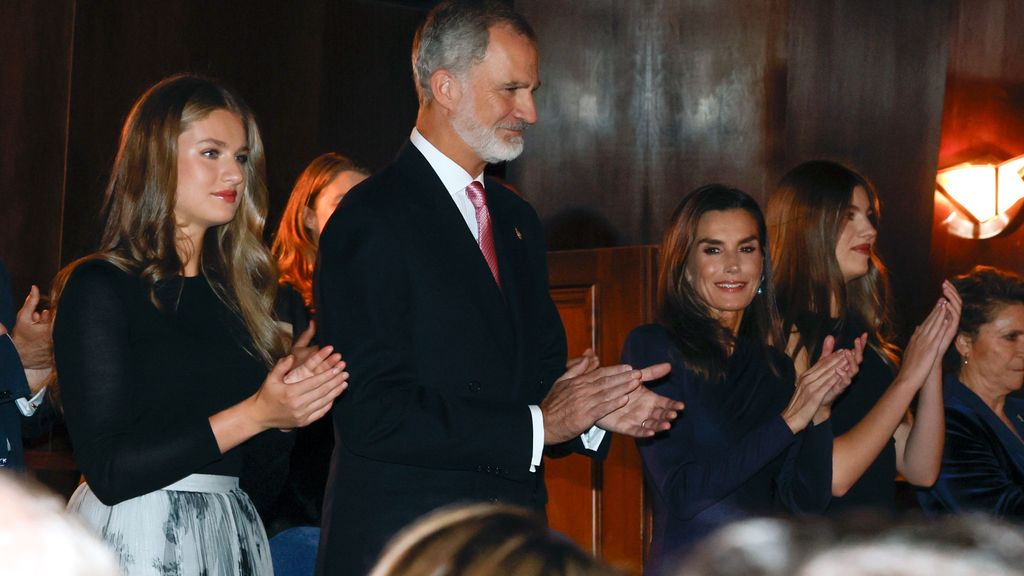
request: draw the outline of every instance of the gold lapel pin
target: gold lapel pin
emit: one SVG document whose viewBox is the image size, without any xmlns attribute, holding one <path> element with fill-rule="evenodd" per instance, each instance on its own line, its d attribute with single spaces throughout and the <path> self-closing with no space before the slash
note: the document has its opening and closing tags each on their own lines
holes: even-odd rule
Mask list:
<svg viewBox="0 0 1024 576">
<path fill-rule="evenodd" d="M 521 232 L 516 225 L 515 227 L 514 225 L 514 230 L 517 240 L 522 240 L 523 236 Z"/>
</svg>

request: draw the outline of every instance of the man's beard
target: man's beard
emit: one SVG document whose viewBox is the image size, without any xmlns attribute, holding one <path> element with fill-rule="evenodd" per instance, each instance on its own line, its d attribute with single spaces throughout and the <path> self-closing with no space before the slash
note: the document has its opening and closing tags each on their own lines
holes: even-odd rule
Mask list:
<svg viewBox="0 0 1024 576">
<path fill-rule="evenodd" d="M 453 126 L 456 132 L 469 147 L 484 161 L 488 163 L 496 163 L 515 159 L 523 152 L 524 142 L 522 135 L 515 136 L 509 140 L 502 139 L 497 133 L 497 129 L 510 129 L 522 132 L 529 126 L 524 122 L 509 122 L 490 127 L 485 126 L 478 122 L 473 113 L 473 101 L 464 101 L 462 105 L 457 111 L 453 119 Z"/>
</svg>

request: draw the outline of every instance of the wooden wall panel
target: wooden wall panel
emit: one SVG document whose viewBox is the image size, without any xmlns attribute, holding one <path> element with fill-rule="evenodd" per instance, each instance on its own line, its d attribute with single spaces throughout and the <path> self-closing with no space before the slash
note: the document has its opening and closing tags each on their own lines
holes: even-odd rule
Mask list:
<svg viewBox="0 0 1024 576">
<path fill-rule="evenodd" d="M 72 24 L 75 5 L 74 0 L 0 1 L 0 162 L 0 259 L 4 259 L 11 275 L 15 301 L 19 303 L 33 283 L 46 288 L 59 267 L 60 227 L 63 195 L 69 79 L 71 67 Z"/>
<path fill-rule="evenodd" d="M 641 573 L 645 546 L 649 539 L 649 514 L 646 507 L 640 458 L 632 439 L 615 436 L 606 459 L 602 462 L 594 462 L 580 455 L 546 460 L 549 497 L 548 514 L 551 526 L 569 536 L 578 544 L 608 562 L 634 574 Z M 578 355 L 587 347 L 593 347 L 603 365 L 617 364 L 626 335 L 635 327 L 652 320 L 654 303 L 655 249 L 649 245 L 625 248 L 553 252 L 549 254 L 550 280 L 553 296 L 566 326 L 570 355 Z"/>
<path fill-rule="evenodd" d="M 350 0 L 345 2 L 328 2 L 326 15 L 330 25 L 324 37 L 324 68 L 321 98 L 320 146 L 324 150 L 333 150 L 352 157 L 374 171 L 381 169 L 395 158 L 399 149 L 407 140 L 415 122 L 418 106 L 411 69 L 410 55 L 413 36 L 416 28 L 436 1 L 424 0 L 414 2 L 390 3 L 367 0 Z"/>
<path fill-rule="evenodd" d="M 781 113 L 784 109 L 785 0 L 764 2 L 681 0 L 587 1 L 517 0 L 516 5 L 530 20 L 538 33 L 543 87 L 536 93 L 539 121 L 528 134 L 524 156 L 508 165 L 509 178 L 537 208 L 544 219 L 552 250 L 657 242 L 672 209 L 688 191 L 714 180 L 738 186 L 759 197 L 774 175 L 764 167 L 776 164 L 781 150 Z"/>
<path fill-rule="evenodd" d="M 282 207 L 296 175 L 315 154 L 319 128 L 321 53 L 325 25 L 323 0 L 255 4 L 240 0 L 213 3 L 189 0 L 180 2 L 160 3 L 120 1 L 80 3 L 76 16 L 70 116 L 66 209 L 62 260 L 66 262 L 94 249 L 98 242 L 101 197 L 117 147 L 118 131 L 133 101 L 150 85 L 175 72 L 193 72 L 217 77 L 237 89 L 255 111 L 264 140 L 268 162 L 268 180 L 274 208 Z"/>
</svg>

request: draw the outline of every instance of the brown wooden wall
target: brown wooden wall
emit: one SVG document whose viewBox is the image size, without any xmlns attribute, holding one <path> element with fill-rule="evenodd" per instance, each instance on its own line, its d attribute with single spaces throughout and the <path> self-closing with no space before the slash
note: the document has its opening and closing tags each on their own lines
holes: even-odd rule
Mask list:
<svg viewBox="0 0 1024 576">
<path fill-rule="evenodd" d="M 60 259 L 61 225 L 65 183 L 68 95 L 71 69 L 70 60 L 75 0 L 33 0 L 21 2 L 0 2 L 0 259 L 5 260 L 12 279 L 15 302 L 20 302 L 32 283 L 46 285 L 59 268 Z"/>
</svg>

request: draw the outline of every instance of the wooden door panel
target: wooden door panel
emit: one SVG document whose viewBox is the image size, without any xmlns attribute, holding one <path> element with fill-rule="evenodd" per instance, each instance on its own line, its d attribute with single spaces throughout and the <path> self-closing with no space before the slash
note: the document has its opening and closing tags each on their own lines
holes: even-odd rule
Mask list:
<svg viewBox="0 0 1024 576">
<path fill-rule="evenodd" d="M 615 436 L 606 459 L 600 462 L 581 455 L 545 459 L 549 501 L 547 512 L 550 525 L 596 556 L 633 574 L 641 574 L 646 543 L 649 539 L 650 516 L 645 503 L 640 458 L 632 439 Z M 617 363 L 625 337 L 633 327 L 651 321 L 653 314 L 655 263 L 655 248 L 647 246 L 559 252 L 549 253 L 551 292 L 565 327 L 570 357 L 579 355 L 588 347 L 593 348 L 604 366 Z"/>
</svg>

